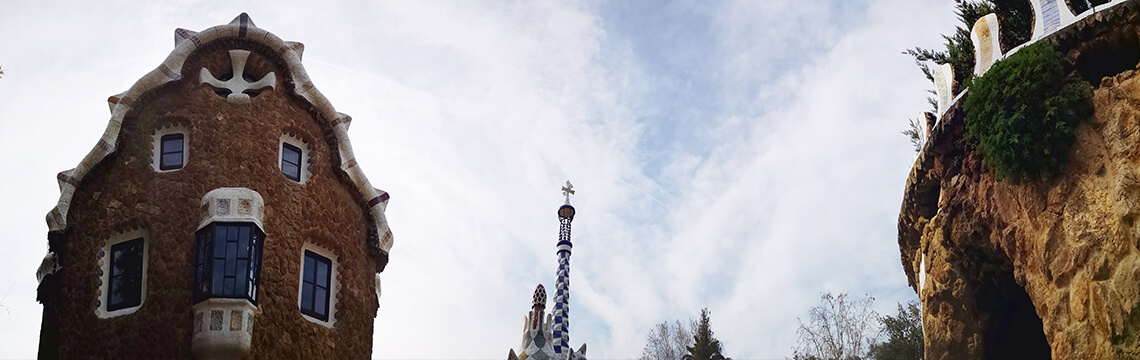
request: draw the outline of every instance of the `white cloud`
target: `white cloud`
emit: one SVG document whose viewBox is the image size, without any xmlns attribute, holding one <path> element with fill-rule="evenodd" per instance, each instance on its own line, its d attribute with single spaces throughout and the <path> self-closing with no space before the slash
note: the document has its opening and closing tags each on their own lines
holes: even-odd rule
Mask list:
<svg viewBox="0 0 1140 360">
<path fill-rule="evenodd" d="M 888 313 L 895 302 L 909 299 L 902 276 L 894 230 L 904 182 L 913 158 L 898 131 L 905 120 L 923 110 L 922 89 L 928 86 L 906 56 L 898 54 L 903 49 L 923 42 L 923 33 L 898 29 L 920 29 L 946 20 L 948 12 L 932 11 L 930 3 L 881 1 L 869 5 L 866 22 L 837 38 L 834 47 L 802 68 L 787 74 L 771 87 L 780 94 L 770 96 L 762 92 L 757 101 L 786 100 L 776 104 L 758 104 L 772 109 L 750 120 L 725 121 L 725 142 L 699 165 L 691 176 L 694 196 L 687 211 L 674 212 L 674 221 L 691 223 L 675 232 L 676 249 L 668 256 L 674 262 L 688 262 L 691 266 L 674 268 L 673 276 L 693 288 L 709 287 L 710 279 L 724 278 L 733 283 L 729 292 L 714 300 L 702 299 L 713 311 L 715 323 L 720 322 L 721 336 L 729 348 L 743 357 L 779 357 L 787 354 L 794 337 L 796 318 L 815 304 L 821 291 L 845 291 L 879 295 L 879 308 Z M 739 39 L 744 49 L 760 47 Z M 683 161 L 691 161 L 691 154 L 678 154 Z M 755 40 L 769 50 L 765 40 Z"/>
</svg>

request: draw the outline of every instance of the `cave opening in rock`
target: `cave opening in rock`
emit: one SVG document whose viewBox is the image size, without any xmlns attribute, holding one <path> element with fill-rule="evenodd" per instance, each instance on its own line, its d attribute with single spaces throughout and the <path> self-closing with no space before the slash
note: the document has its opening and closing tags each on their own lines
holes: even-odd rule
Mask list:
<svg viewBox="0 0 1140 360">
<path fill-rule="evenodd" d="M 1099 87 L 1101 80 L 1107 76 L 1114 76 L 1128 70 L 1135 69 L 1140 61 L 1140 40 L 1135 32 L 1124 32 L 1116 36 L 1108 37 L 1107 39 L 1091 43 L 1078 58 L 1076 68 L 1083 78 L 1095 87 Z"/>
<path fill-rule="evenodd" d="M 976 285 L 976 304 L 980 317 L 983 322 L 984 358 L 989 359 L 1051 359 L 1051 349 L 1043 331 L 1043 322 L 1037 314 L 1031 299 L 1023 287 L 1016 282 L 1009 260 L 1002 256 L 998 258 L 975 251 L 973 258 L 974 265 L 981 265 L 974 269 L 979 270 Z"/>
</svg>

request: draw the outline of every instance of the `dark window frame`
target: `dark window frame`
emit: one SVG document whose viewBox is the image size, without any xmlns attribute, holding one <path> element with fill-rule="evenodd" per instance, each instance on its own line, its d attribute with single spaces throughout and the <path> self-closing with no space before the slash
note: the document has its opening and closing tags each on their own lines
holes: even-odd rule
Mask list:
<svg viewBox="0 0 1140 360">
<path fill-rule="evenodd" d="M 106 304 L 107 312 L 141 306 L 144 284 L 145 260 L 145 241 L 142 236 L 134 239 L 123 241 L 110 246 L 110 251 L 107 255 L 109 264 L 107 283 Z M 130 259 L 125 259 L 118 256 L 121 251 L 126 256 L 137 256 L 137 262 L 126 264 L 132 268 L 118 270 L 117 266 L 123 261 L 130 261 Z M 115 288 L 116 280 L 127 283 L 124 290 Z M 119 302 L 113 302 L 113 296 L 117 290 L 122 291 Z M 137 245 L 137 253 L 127 254 L 130 250 Z M 132 279 L 134 283 L 129 283 Z"/>
<path fill-rule="evenodd" d="M 181 133 L 163 135 L 160 139 L 160 146 L 159 161 L 160 163 L 159 170 L 171 170 L 183 168 L 185 164 L 185 149 L 186 145 L 185 140 L 185 135 Z M 180 140 L 182 145 L 176 151 L 172 149 L 167 149 L 167 140 Z M 178 164 L 167 164 L 165 156 L 169 154 L 179 154 L 179 160 Z"/>
<path fill-rule="evenodd" d="M 263 246 L 265 234 L 254 222 L 213 222 L 196 232 L 196 250 L 194 280 L 194 304 L 212 298 L 229 298 L 246 299 L 256 306 L 258 302 L 257 292 L 259 288 Z M 225 239 L 219 239 L 220 235 L 224 235 Z"/>
<path fill-rule="evenodd" d="M 281 171 L 286 177 L 294 181 L 300 182 L 303 171 L 304 155 L 303 151 L 298 147 L 286 142 L 282 142 L 281 163 Z M 287 160 L 287 151 L 291 151 L 297 153 L 297 164 Z M 296 174 L 291 174 L 286 171 L 286 164 L 296 167 Z"/>
<path fill-rule="evenodd" d="M 302 274 L 300 288 L 301 293 L 299 306 L 302 313 L 311 317 L 328 322 L 331 311 L 331 306 L 332 292 L 334 289 L 332 282 L 333 263 L 331 259 L 310 250 L 305 250 L 302 265 Z M 326 270 L 323 279 L 324 285 L 321 285 L 321 278 L 318 270 L 323 263 Z M 312 278 L 308 280 L 306 274 L 309 269 L 310 259 L 313 261 Z M 323 303 L 324 314 L 316 310 L 316 306 L 318 301 Z M 311 301 L 307 307 L 305 301 L 307 292 Z M 323 290 L 324 294 L 323 298 L 318 298 L 318 290 Z"/>
</svg>

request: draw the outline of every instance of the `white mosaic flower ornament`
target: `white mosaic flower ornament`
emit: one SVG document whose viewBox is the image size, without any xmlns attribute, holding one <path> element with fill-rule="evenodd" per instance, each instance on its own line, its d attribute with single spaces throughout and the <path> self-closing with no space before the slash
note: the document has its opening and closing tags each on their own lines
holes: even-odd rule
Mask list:
<svg viewBox="0 0 1140 360">
<path fill-rule="evenodd" d="M 224 81 L 215 78 L 208 69 L 204 68 L 200 70 L 199 78 L 200 84 L 207 83 L 214 87 L 216 91 L 228 91 L 226 98 L 227 102 L 233 104 L 248 104 L 251 100 L 250 95 L 246 91 L 256 91 L 268 87 L 276 90 L 276 77 L 275 73 L 271 72 L 267 74 L 259 80 L 251 82 L 246 80 L 244 72 L 246 63 L 250 52 L 245 50 L 230 50 L 229 53 L 231 59 L 232 71 L 232 77 Z"/>
</svg>

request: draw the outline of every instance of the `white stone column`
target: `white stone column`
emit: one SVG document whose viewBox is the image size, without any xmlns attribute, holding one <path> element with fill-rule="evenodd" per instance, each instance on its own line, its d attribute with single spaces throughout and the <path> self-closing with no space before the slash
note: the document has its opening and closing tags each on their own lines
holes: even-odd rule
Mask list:
<svg viewBox="0 0 1140 360">
<path fill-rule="evenodd" d="M 974 25 L 971 32 L 971 37 L 975 50 L 975 65 L 974 72 L 975 76 L 982 76 L 996 61 L 1000 60 L 1003 56 L 999 40 L 1000 36 L 1000 28 L 997 16 L 991 13 L 980 18 Z"/>
</svg>

